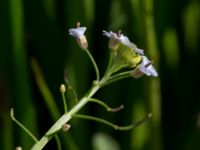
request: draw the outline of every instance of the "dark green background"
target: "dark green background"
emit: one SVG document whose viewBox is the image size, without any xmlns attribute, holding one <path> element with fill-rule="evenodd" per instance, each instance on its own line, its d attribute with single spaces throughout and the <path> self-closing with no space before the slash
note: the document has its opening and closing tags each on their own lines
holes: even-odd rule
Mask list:
<svg viewBox="0 0 200 150">
<path fill-rule="evenodd" d="M 152 60 L 159 74 L 159 78 L 150 78 L 146 76 L 136 80 L 131 78 L 123 80 L 108 86 L 97 93 L 96 97 L 106 102 L 111 106 L 125 105 L 125 109 L 117 113 L 108 113 L 102 108 L 93 104 L 88 105 L 83 109 L 83 113 L 101 117 L 121 125 L 125 125 L 141 118 L 146 114 L 150 112 L 153 114 L 153 118 L 142 126 L 127 132 L 116 131 L 111 128 L 101 124 L 90 121 L 77 120 L 75 119 L 70 122 L 72 126 L 70 134 L 58 134 L 62 139 L 63 149 L 76 150 L 84 150 L 95 149 L 92 145 L 94 135 L 98 132 L 103 132 L 113 137 L 119 144 L 122 150 L 198 150 L 200 146 L 200 90 L 199 86 L 200 82 L 199 74 L 200 38 L 200 2 L 197 0 L 1 0 L 0 3 L 0 146 L 2 150 L 11 150 L 18 145 L 22 146 L 25 150 L 30 148 L 34 143 L 21 129 L 12 122 L 9 116 L 9 109 L 14 106 L 16 118 L 32 131 L 37 137 L 41 137 L 53 123 L 55 118 L 59 115 L 57 111 L 51 112 L 37 85 L 31 65 L 31 59 L 35 57 L 43 73 L 46 82 L 54 98 L 60 113 L 63 113 L 62 101 L 59 89 L 60 84 L 64 82 L 63 75 L 64 69 L 68 68 L 69 78 L 71 83 L 78 93 L 79 98 L 85 93 L 90 86 L 92 81 L 95 77 L 92 65 L 84 52 L 79 48 L 74 39 L 68 33 L 69 28 L 75 27 L 77 21 L 80 21 L 82 25 L 87 27 L 86 35 L 89 43 L 89 49 L 93 55 L 99 66 L 102 75 L 107 63 L 109 51 L 107 47 L 108 39 L 102 36 L 102 30 L 109 30 L 116 31 L 120 29 L 126 35 L 140 48 L 144 49 L 147 56 Z M 56 143 L 53 139 L 44 149 L 56 149 Z M 51 96 L 47 92 L 46 99 Z"/>
</svg>

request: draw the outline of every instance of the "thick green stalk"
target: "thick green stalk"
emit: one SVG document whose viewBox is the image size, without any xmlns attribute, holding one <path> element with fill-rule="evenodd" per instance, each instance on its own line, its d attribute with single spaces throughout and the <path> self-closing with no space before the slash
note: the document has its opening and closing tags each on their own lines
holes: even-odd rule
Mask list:
<svg viewBox="0 0 200 150">
<path fill-rule="evenodd" d="M 75 114 L 83 107 L 86 105 L 89 100 L 99 89 L 101 85 L 101 82 L 97 84 L 93 86 L 92 86 L 88 93 L 76 104 L 78 105 L 76 105 L 67 113 L 61 116 L 60 119 L 58 119 L 55 123 L 47 132 L 37 143 L 35 143 L 31 149 L 32 150 L 40 150 L 50 141 L 54 134 L 55 133 L 61 129 L 62 129 L 62 126 L 68 122 L 72 117 Z M 104 81 L 106 80 L 101 80 Z"/>
</svg>

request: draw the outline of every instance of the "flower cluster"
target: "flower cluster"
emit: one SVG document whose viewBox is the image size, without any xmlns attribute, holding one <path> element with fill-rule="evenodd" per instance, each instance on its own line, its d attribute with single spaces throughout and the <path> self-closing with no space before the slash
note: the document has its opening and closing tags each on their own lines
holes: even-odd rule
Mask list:
<svg viewBox="0 0 200 150">
<path fill-rule="evenodd" d="M 104 31 L 103 30 L 103 35 L 104 35 L 109 38 L 109 42 L 108 46 L 111 50 L 111 53 L 113 53 L 112 57 L 113 57 L 112 62 L 115 69 L 113 72 L 116 72 L 123 68 L 127 67 L 129 68 L 133 68 L 130 74 L 135 78 L 138 78 L 145 74 L 145 75 L 150 76 L 156 77 L 159 75 L 158 74 L 151 62 L 144 54 L 144 50 L 138 48 L 135 44 L 130 41 L 128 37 L 120 33 L 122 32 L 115 33 L 111 31 L 110 32 Z M 84 34 L 86 30 L 86 27 L 80 27 L 79 23 L 76 28 L 69 29 L 69 34 L 75 37 L 79 45 L 82 49 L 87 49 L 88 45 L 87 40 Z"/>
<path fill-rule="evenodd" d="M 108 36 L 106 37 L 110 38 L 109 43 L 109 48 L 114 51 L 119 51 L 116 53 L 118 53 L 122 50 L 126 57 L 124 57 L 126 60 L 132 62 L 133 67 L 136 66 L 136 67 L 131 73 L 131 74 L 134 78 L 138 78 L 145 74 L 148 76 L 152 76 L 157 77 L 158 75 L 152 63 L 144 54 L 144 50 L 137 48 L 137 46 L 129 40 L 127 36 L 125 36 L 122 34 L 113 33 L 112 31 L 109 32 L 103 31 L 103 35 Z M 122 45 L 127 48 L 125 49 L 123 49 L 119 46 Z M 122 56 L 124 56 L 123 54 Z"/>
</svg>

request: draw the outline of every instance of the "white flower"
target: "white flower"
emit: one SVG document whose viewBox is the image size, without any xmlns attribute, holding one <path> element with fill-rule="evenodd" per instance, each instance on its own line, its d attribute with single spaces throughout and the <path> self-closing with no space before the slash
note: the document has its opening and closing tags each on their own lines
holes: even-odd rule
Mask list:
<svg viewBox="0 0 200 150">
<path fill-rule="evenodd" d="M 142 61 L 138 68 L 136 68 L 136 69 L 131 72 L 133 73 L 131 73 L 134 78 L 138 78 L 142 76 L 144 74 L 148 75 L 146 76 L 150 76 L 157 77 L 158 75 L 158 74 L 151 62 L 150 62 L 146 56 L 142 56 Z"/>
<path fill-rule="evenodd" d="M 79 28 L 75 28 L 69 29 L 69 34 L 77 38 L 80 38 L 82 35 L 83 37 L 86 30 L 86 27 L 77 27 Z"/>
<path fill-rule="evenodd" d="M 127 36 L 122 35 L 124 34 L 120 34 L 118 35 L 117 33 L 113 33 L 112 31 L 109 32 L 103 31 L 103 35 L 108 36 L 106 37 L 110 38 L 109 44 L 109 48 L 116 50 L 118 48 L 119 44 L 120 43 L 121 43 L 130 48 L 135 50 L 137 52 L 135 53 L 142 54 L 143 56 L 143 53 L 144 55 L 143 50 L 137 48 L 135 44 L 131 42 L 130 41 Z"/>
<path fill-rule="evenodd" d="M 114 38 L 120 41 L 120 36 L 119 36 L 115 33 L 111 31 L 110 32 L 104 31 L 103 30 L 103 35 L 107 36 L 109 38 Z"/>
<path fill-rule="evenodd" d="M 103 31 L 103 35 L 107 36 L 108 38 L 117 40 L 118 42 L 122 43 L 127 46 L 131 48 L 133 48 L 135 45 L 129 41 L 131 40 L 127 39 L 129 38 L 123 35 L 124 34 L 119 34 L 118 36 L 118 34 L 111 31 L 109 32 Z"/>
<path fill-rule="evenodd" d="M 113 33 L 112 31 L 109 32 L 103 31 L 103 35 L 108 36 L 106 37 L 110 38 L 108 47 L 113 50 L 114 50 L 114 51 L 118 49 L 119 45 L 120 42 L 121 44 L 121 36 L 116 34 L 117 33 Z"/>
<path fill-rule="evenodd" d="M 79 27 L 75 28 L 69 29 L 69 34 L 75 37 L 77 41 L 77 42 L 82 49 L 87 49 L 88 45 L 88 43 L 85 35 L 84 34 L 86 30 L 86 27 Z"/>
</svg>

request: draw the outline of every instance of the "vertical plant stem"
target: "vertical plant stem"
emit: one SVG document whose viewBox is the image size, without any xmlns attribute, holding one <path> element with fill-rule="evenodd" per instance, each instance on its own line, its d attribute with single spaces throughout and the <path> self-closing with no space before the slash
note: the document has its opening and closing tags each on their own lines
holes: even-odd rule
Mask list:
<svg viewBox="0 0 200 150">
<path fill-rule="evenodd" d="M 64 112 L 67 113 L 68 109 L 66 101 L 65 94 L 66 93 L 62 92 L 61 91 L 62 97 L 64 108 Z"/>
<path fill-rule="evenodd" d="M 92 62 L 93 65 L 95 69 L 96 75 L 96 79 L 98 82 L 100 78 L 99 71 L 98 67 L 93 57 L 89 51 L 90 50 L 86 49 L 85 50 L 89 57 Z"/>
</svg>

